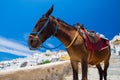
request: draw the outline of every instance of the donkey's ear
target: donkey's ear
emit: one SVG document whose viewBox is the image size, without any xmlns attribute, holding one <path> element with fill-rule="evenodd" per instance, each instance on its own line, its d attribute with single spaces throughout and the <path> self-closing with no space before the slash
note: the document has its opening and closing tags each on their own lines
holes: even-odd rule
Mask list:
<svg viewBox="0 0 120 80">
<path fill-rule="evenodd" d="M 49 17 L 49 15 L 52 13 L 54 6 L 53 4 L 49 10 L 48 10 L 44 16 Z"/>
</svg>

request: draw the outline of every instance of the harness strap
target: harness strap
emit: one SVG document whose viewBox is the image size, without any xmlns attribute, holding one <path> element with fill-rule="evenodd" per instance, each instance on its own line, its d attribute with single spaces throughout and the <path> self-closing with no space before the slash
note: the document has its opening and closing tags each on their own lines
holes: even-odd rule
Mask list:
<svg viewBox="0 0 120 80">
<path fill-rule="evenodd" d="M 89 62 L 87 63 L 90 63 L 92 59 L 94 52 L 94 45 L 92 43 L 91 48 L 91 50 L 89 51 L 91 51 L 87 61 Z M 82 29 L 80 29 L 80 30 L 85 41 L 85 44 L 88 49 L 87 44 L 88 39 L 86 34 L 84 30 Z"/>
<path fill-rule="evenodd" d="M 94 52 L 94 45 L 92 45 L 92 49 L 90 54 L 88 58 L 88 63 L 90 63 L 92 59 Z"/>
<path fill-rule="evenodd" d="M 78 36 L 78 32 L 77 30 L 75 36 L 71 42 L 67 47 L 66 45 L 66 48 L 70 48 L 71 46 L 75 41 Z"/>
</svg>

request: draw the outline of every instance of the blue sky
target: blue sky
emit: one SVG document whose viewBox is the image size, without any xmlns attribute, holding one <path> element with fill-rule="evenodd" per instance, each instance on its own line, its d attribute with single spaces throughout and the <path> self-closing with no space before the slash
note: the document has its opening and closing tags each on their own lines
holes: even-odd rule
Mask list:
<svg viewBox="0 0 120 80">
<path fill-rule="evenodd" d="M 0 38 L 2 41 L 4 37 L 9 43 L 9 40 L 16 43 L 20 43 L 19 44 L 27 47 L 27 38 L 29 33 L 31 32 L 39 18 L 50 8 L 53 3 L 54 5 L 54 10 L 52 14 L 54 16 L 63 20 L 71 25 L 76 23 L 79 22 L 82 24 L 84 24 L 87 29 L 91 30 L 95 30 L 95 31 L 105 35 L 108 39 L 112 39 L 114 36 L 120 32 L 120 0 L 1 0 L 0 3 Z M 51 47 L 57 46 L 57 44 L 58 40 L 54 38 L 51 38 L 44 44 Z M 63 45 L 62 47 L 59 49 L 63 49 Z M 57 43 L 54 43 L 55 42 Z M 6 44 L 7 46 L 7 43 Z"/>
</svg>

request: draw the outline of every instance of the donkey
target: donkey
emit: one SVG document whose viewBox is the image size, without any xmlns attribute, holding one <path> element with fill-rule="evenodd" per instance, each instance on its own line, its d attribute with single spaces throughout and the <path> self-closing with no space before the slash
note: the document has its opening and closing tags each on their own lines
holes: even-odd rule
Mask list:
<svg viewBox="0 0 120 80">
<path fill-rule="evenodd" d="M 29 36 L 28 39 L 29 48 L 32 49 L 36 49 L 40 48 L 40 45 L 46 41 L 50 36 L 54 36 L 60 40 L 64 45 L 65 46 L 68 53 L 69 54 L 72 67 L 73 73 L 73 80 L 78 80 L 78 63 L 81 62 L 82 74 L 82 80 L 88 80 L 87 77 L 88 68 L 88 64 L 95 65 L 96 65 L 97 68 L 100 76 L 100 80 L 107 80 L 107 70 L 109 66 L 109 61 L 111 53 L 110 51 L 110 47 L 109 45 L 104 49 L 100 51 L 98 50 L 94 50 L 90 61 L 89 59 L 91 54 L 91 50 L 88 49 L 85 44 L 86 44 L 83 36 L 81 32 L 77 29 L 68 24 L 63 21 L 52 16 L 51 15 L 51 14 L 53 10 L 53 5 L 38 21 L 35 26 L 32 32 Z M 99 63 L 104 62 L 104 69 L 102 69 L 101 64 Z"/>
</svg>

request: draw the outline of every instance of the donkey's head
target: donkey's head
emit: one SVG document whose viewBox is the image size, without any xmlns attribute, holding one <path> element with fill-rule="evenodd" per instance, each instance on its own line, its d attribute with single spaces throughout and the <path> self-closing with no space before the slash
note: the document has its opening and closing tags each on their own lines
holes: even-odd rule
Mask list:
<svg viewBox="0 0 120 80">
<path fill-rule="evenodd" d="M 35 26 L 32 32 L 33 33 L 30 33 L 28 40 L 28 42 L 30 49 L 35 49 L 39 48 L 42 43 L 48 38 L 52 35 L 54 34 L 55 30 L 55 28 L 53 28 L 57 25 L 53 22 L 53 18 L 49 16 L 51 15 L 49 14 L 51 14 L 53 10 L 53 6 L 38 20 L 38 21 Z"/>
</svg>

